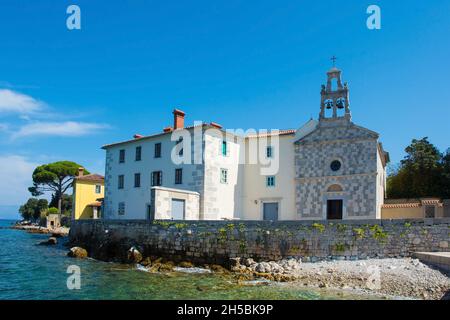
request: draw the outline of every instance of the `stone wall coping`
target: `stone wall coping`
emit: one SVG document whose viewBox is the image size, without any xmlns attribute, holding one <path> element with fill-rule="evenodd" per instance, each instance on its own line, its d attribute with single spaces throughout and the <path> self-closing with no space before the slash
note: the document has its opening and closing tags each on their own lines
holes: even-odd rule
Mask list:
<svg viewBox="0 0 450 320">
<path fill-rule="evenodd" d="M 216 226 L 232 224 L 238 225 L 243 224 L 247 226 L 258 225 L 275 226 L 273 227 L 282 226 L 292 226 L 311 225 L 315 223 L 326 225 L 334 224 L 335 225 L 339 224 L 350 225 L 365 225 L 367 224 L 372 225 L 376 224 L 381 225 L 404 225 L 405 223 L 409 223 L 413 225 L 431 225 L 450 224 L 450 218 L 440 218 L 434 219 L 431 218 L 427 219 L 378 219 L 356 220 L 348 220 L 326 221 L 320 220 L 312 221 L 260 221 L 238 220 L 227 221 L 221 220 L 156 220 L 152 221 L 148 220 L 111 220 L 101 219 L 93 220 L 95 219 L 78 220 L 72 221 L 72 223 L 81 224 L 96 224 L 119 225 L 129 224 L 142 225 L 153 225 L 153 221 L 163 221 L 177 223 L 183 223 L 187 225 L 207 225 Z"/>
<path fill-rule="evenodd" d="M 198 192 L 182 189 L 169 188 L 165 187 L 156 186 L 151 188 L 153 190 L 157 190 L 173 192 L 188 194 L 197 195 L 199 196 L 201 194 Z"/>
</svg>

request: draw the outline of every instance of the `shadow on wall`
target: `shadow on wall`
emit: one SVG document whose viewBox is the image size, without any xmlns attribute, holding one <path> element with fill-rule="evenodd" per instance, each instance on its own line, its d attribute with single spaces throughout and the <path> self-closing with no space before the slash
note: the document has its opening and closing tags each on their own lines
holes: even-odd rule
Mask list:
<svg viewBox="0 0 450 320">
<path fill-rule="evenodd" d="M 243 202 L 242 200 L 244 195 L 243 192 L 242 187 L 244 182 L 243 179 L 243 174 L 244 170 L 241 167 L 245 166 L 241 164 L 240 163 L 237 178 L 237 183 L 234 187 L 234 200 L 235 198 L 234 205 L 234 210 L 235 214 L 234 218 L 242 219 L 244 218 L 242 214 L 243 210 L 245 209 L 241 206 L 243 206 Z"/>
</svg>

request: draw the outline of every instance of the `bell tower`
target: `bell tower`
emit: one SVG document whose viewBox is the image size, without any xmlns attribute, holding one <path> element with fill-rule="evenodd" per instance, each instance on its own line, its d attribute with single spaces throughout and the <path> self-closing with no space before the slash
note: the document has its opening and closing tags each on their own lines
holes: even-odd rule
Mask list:
<svg viewBox="0 0 450 320">
<path fill-rule="evenodd" d="M 333 66 L 327 73 L 327 85 L 322 85 L 321 94 L 321 108 L 319 117 L 319 121 L 325 120 L 338 119 L 347 119 L 349 122 L 351 119 L 351 115 L 349 105 L 349 92 L 347 83 L 342 84 L 341 75 L 342 71 L 337 68 L 334 65 L 336 59 L 337 58 L 333 57 Z M 332 117 L 326 117 L 326 109 L 328 110 L 332 109 Z M 344 110 L 344 115 L 338 115 L 340 110 Z M 335 86 L 333 86 L 333 82 L 336 82 Z"/>
</svg>

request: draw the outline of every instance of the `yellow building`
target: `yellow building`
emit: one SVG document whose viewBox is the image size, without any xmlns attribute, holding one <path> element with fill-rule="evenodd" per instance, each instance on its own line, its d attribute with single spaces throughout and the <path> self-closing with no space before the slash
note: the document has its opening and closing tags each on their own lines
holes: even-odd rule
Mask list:
<svg viewBox="0 0 450 320">
<path fill-rule="evenodd" d="M 97 174 L 84 175 L 84 169 L 80 167 L 78 176 L 74 179 L 73 188 L 73 206 L 72 219 L 78 220 L 79 219 L 97 219 L 101 217 L 101 209 L 104 196 L 104 177 Z"/>
</svg>

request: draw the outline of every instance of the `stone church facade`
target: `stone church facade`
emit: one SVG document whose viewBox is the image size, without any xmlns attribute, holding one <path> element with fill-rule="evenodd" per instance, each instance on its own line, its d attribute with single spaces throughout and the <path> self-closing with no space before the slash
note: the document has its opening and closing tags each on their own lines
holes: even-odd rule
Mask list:
<svg viewBox="0 0 450 320">
<path fill-rule="evenodd" d="M 341 82 L 341 71 L 333 67 L 328 73 L 328 81 L 326 86 L 322 86 L 321 97 L 321 109 L 317 126 L 312 132 L 295 142 L 296 192 L 296 206 L 300 219 L 372 219 L 381 217 L 381 207 L 384 202 L 386 173 L 385 169 L 388 156 L 378 141 L 379 135 L 375 132 L 356 125 L 351 120 L 348 85 Z M 331 85 L 336 81 L 336 89 Z M 328 111 L 330 116 L 325 115 Z"/>
<path fill-rule="evenodd" d="M 382 147 L 377 133 L 354 124 L 350 110 L 349 89 L 346 83 L 342 83 L 340 70 L 334 67 L 327 72 L 328 82 L 322 87 L 319 119 L 309 121 L 298 129 L 240 135 L 226 131 L 217 122 L 184 127 L 185 112 L 174 109 L 174 124 L 161 132 L 148 136 L 134 135 L 133 139 L 104 146 L 106 153 L 105 193 L 104 210 L 106 219 L 139 219 L 212 220 L 234 219 L 247 220 L 282 220 L 371 219 L 380 218 L 384 199 L 386 175 L 385 170 L 389 157 Z M 273 141 L 275 134 L 279 144 L 259 146 L 258 152 L 271 161 L 278 162 L 280 168 L 274 173 L 263 175 L 265 163 L 242 163 L 243 155 L 250 155 L 249 146 L 258 145 L 263 139 Z M 187 143 L 198 144 L 201 150 L 201 161 L 195 164 L 174 162 L 172 156 L 174 148 L 185 148 Z M 200 133 L 200 141 L 195 142 L 189 138 L 196 131 Z M 178 134 L 183 132 L 188 135 L 180 141 Z"/>
</svg>

